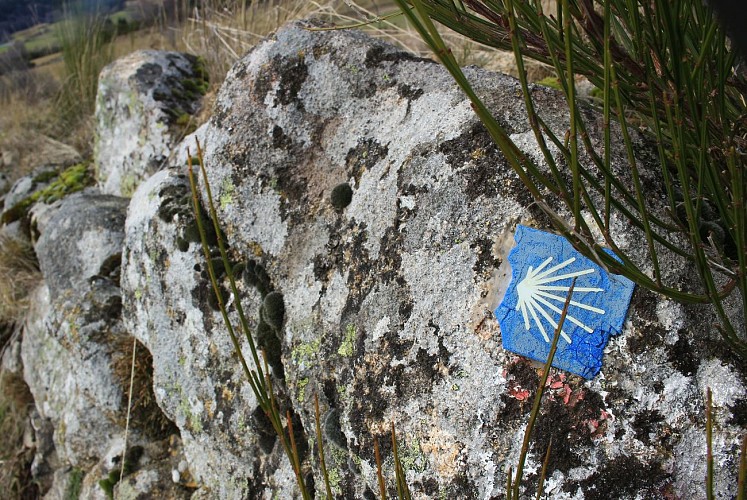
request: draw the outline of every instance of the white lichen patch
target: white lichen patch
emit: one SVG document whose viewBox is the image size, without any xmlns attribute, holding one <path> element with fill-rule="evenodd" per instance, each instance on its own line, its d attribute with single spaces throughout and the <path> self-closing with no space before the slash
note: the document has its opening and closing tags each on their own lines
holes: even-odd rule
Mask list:
<svg viewBox="0 0 747 500">
<path fill-rule="evenodd" d="M 745 388 L 741 382 L 739 374 L 733 370 L 730 366 L 717 359 L 710 359 L 700 365 L 696 376 L 700 390 L 705 394 L 706 389 L 710 388 L 712 392 L 712 400 L 715 407 L 725 408 L 733 405 L 736 400 L 745 397 Z"/>
</svg>

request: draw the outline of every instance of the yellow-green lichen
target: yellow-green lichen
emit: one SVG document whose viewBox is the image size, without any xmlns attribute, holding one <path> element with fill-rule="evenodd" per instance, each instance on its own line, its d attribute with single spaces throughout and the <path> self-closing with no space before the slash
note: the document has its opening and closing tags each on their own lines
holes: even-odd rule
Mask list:
<svg viewBox="0 0 747 500">
<path fill-rule="evenodd" d="M 143 294 L 142 290 L 140 288 L 136 288 L 134 292 L 134 296 L 136 300 L 140 300 L 142 298 Z"/>
<path fill-rule="evenodd" d="M 321 343 L 320 338 L 307 343 L 301 343 L 291 350 L 291 357 L 295 365 L 298 365 L 313 360 L 317 355 L 319 351 Z"/>
<path fill-rule="evenodd" d="M 202 423 L 200 416 L 194 414 L 188 401 L 184 396 L 180 401 L 179 407 L 179 411 L 184 415 L 186 420 L 189 427 L 193 432 L 198 433 L 202 432 L 203 428 Z"/>
<path fill-rule="evenodd" d="M 234 186 L 231 181 L 227 176 L 222 183 L 222 192 L 219 199 L 220 207 L 223 211 L 233 202 Z"/>
<path fill-rule="evenodd" d="M 339 385 L 338 387 L 337 385 L 337 391 L 340 401 L 344 404 L 349 404 L 350 402 L 350 396 L 347 390 L 347 387 L 343 385 Z"/>
<path fill-rule="evenodd" d="M 405 471 L 410 470 L 421 472 L 425 471 L 427 460 L 421 449 L 419 440 L 416 437 L 410 440 L 409 446 L 400 446 L 400 460 Z"/>
<path fill-rule="evenodd" d="M 303 403 L 305 400 L 306 392 L 306 388 L 309 382 L 309 378 L 303 378 L 298 381 L 297 387 L 298 389 L 298 394 L 297 399 L 299 403 Z"/>
<path fill-rule="evenodd" d="M 339 348 L 337 352 L 340 356 L 349 357 L 353 355 L 355 345 L 356 335 L 356 327 L 352 324 L 348 324 L 346 330 L 344 339 Z"/>
<path fill-rule="evenodd" d="M 128 174 L 123 177 L 121 181 L 121 185 L 120 190 L 121 196 L 127 198 L 131 198 L 135 191 L 138 186 L 139 180 L 134 174 Z"/>
</svg>

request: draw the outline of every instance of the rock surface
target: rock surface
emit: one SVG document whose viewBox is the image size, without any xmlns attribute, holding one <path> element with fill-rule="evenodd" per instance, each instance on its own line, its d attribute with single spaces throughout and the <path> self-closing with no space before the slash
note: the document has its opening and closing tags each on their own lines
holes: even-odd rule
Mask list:
<svg viewBox="0 0 747 500">
<path fill-rule="evenodd" d="M 128 338 L 121 321 L 121 297 L 117 282 L 111 275 L 101 274 L 106 262 L 119 264 L 126 204 L 124 199 L 107 195 L 79 193 L 63 201 L 48 232 L 43 233 L 36 247 L 45 284 L 38 289 L 32 301 L 32 308 L 28 316 L 22 344 L 22 355 L 25 377 L 41 415 L 52 422 L 57 455 L 63 463 L 80 466 L 90 466 L 100 458 L 115 438 L 121 438 L 124 430 L 122 381 L 116 379 L 112 371 L 112 357 Z"/>
<path fill-rule="evenodd" d="M 57 204 L 35 247 L 45 281 L 34 293 L 26 320 L 21 347 L 24 378 L 34 398 L 40 424 L 36 426 L 37 453 L 34 476 L 44 476 L 47 471 L 54 473 L 49 497 L 68 488 L 72 474 L 77 474 L 82 498 L 107 498 L 97 482 L 114 470 L 118 470 L 124 450 L 127 400 L 125 396 L 129 383 L 133 339 L 124 328 L 122 320 L 122 298 L 119 287 L 119 273 L 127 200 L 91 190 L 69 196 Z M 141 345 L 137 358 L 128 451 L 162 438 L 173 430 L 156 406 L 142 401 L 153 400 L 147 370 L 150 357 Z M 49 447 L 39 445 L 40 437 L 47 434 L 51 437 Z M 158 449 L 152 447 L 146 458 L 157 461 Z M 150 414 L 145 419 L 143 408 Z"/>
<path fill-rule="evenodd" d="M 165 166 L 172 149 L 188 129 L 192 118 L 199 109 L 202 96 L 207 90 L 207 75 L 201 61 L 194 56 L 180 53 L 156 51 L 137 51 L 107 66 L 100 74 L 95 116 L 96 122 L 95 162 L 98 169 L 98 183 L 104 193 L 129 197 L 140 182 Z"/>
<path fill-rule="evenodd" d="M 501 349 L 501 332 L 492 314 L 510 271 L 503 266 L 517 222 L 546 227 L 546 223 L 446 72 L 439 66 L 352 31 L 311 32 L 294 23 L 260 44 L 234 66 L 220 92 L 211 120 L 194 134 L 203 142 L 211 186 L 234 262 L 245 264 L 238 295 L 254 331 L 264 297 L 273 290 L 282 294 L 285 311 L 278 356 L 282 366 L 273 370 L 280 408 L 290 410 L 318 492 L 322 486 L 314 434 L 313 396 L 318 395 L 325 420 L 325 447 L 334 493 L 349 498 L 369 498 L 378 490 L 372 440 L 379 438 L 392 494 L 391 422 L 396 428 L 408 484 L 418 498 L 490 498 L 502 494 L 510 465 L 515 467 L 538 378 L 537 366 Z M 705 496 L 704 397 L 707 385 L 713 389 L 717 428 L 714 438 L 717 498 L 730 498 L 735 494 L 738 450 L 747 408 L 743 369 L 722 345 L 706 307 L 684 307 L 637 289 L 623 334 L 611 340 L 600 375 L 589 381 L 554 370 L 530 449 L 524 483 L 532 496 L 545 450 L 552 443 L 545 493 L 553 498 L 701 498 Z M 184 165 L 187 146 L 194 151 L 193 136 L 180 146 L 172 168 L 155 174 L 138 188 L 129 207 L 122 272 L 125 325 L 153 354 L 155 394 L 159 404 L 180 430 L 192 474 L 201 486 L 197 498 L 290 497 L 296 486 L 289 462 L 258 416 L 255 398 L 242 374 L 220 314 L 211 307 L 210 288 L 195 232 Z M 539 155 L 524 112 L 517 81 L 471 68 L 467 74 L 515 141 L 530 155 Z M 559 131 L 567 130 L 567 105 L 557 93 L 538 86 L 533 94 L 546 122 Z M 645 255 L 635 231 L 613 220 L 620 247 L 636 256 Z M 329 199 L 335 187 L 347 182 L 352 190 L 349 204 Z M 690 280 L 690 270 L 668 262 L 670 278 Z"/>
</svg>

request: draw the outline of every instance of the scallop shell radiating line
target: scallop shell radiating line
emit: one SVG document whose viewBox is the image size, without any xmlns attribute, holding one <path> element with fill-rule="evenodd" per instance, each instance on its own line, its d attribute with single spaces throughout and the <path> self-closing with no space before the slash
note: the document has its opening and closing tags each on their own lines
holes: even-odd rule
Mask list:
<svg viewBox="0 0 747 500">
<path fill-rule="evenodd" d="M 554 257 L 548 257 L 535 270 L 531 265 L 525 276 L 517 286 L 518 301 L 516 309 L 522 312 L 526 331 L 530 330 L 530 316 L 547 343 L 551 341 L 542 323 L 540 316 L 556 330 L 558 323 L 547 310 L 553 311 L 560 318 L 570 286 L 554 284 L 560 281 L 579 277 L 597 272 L 593 268 L 559 274 L 555 274 L 574 262 L 577 258 L 571 258 L 546 270 L 544 270 L 552 261 Z M 569 304 L 569 312 L 571 306 L 598 314 L 605 314 L 605 310 L 576 301 L 572 299 Z M 591 334 L 594 330 L 568 312 L 565 319 L 579 327 Z M 576 286 L 573 293 L 598 293 L 606 291 L 601 288 Z M 561 330 L 561 337 L 570 344 L 572 340 L 565 331 Z M 560 307 L 549 301 L 554 301 L 560 303 Z M 562 292 L 557 294 L 551 292 Z"/>
</svg>

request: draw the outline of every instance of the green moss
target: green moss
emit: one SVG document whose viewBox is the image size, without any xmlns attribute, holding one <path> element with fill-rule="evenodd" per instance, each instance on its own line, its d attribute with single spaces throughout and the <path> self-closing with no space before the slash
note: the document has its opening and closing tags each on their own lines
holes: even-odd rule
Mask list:
<svg viewBox="0 0 747 500">
<path fill-rule="evenodd" d="M 552 88 L 558 90 L 562 90 L 562 86 L 558 77 L 554 76 L 549 76 L 537 82 L 537 84 Z"/>
<path fill-rule="evenodd" d="M 84 475 L 82 470 L 78 468 L 73 468 L 70 473 L 68 484 L 65 491 L 64 496 L 64 500 L 79 500 L 82 482 Z"/>
<path fill-rule="evenodd" d="M 41 173 L 32 178 L 33 183 L 45 183 L 57 177 L 58 173 L 54 170 L 50 170 Z"/>
<path fill-rule="evenodd" d="M 354 351 L 356 336 L 356 327 L 352 324 L 348 324 L 347 327 L 344 340 L 343 341 L 338 349 L 337 353 L 341 356 L 345 357 L 349 357 L 353 355 Z"/>
<path fill-rule="evenodd" d="M 98 481 L 99 486 L 100 486 L 106 495 L 108 499 L 113 499 L 113 489 L 115 484 L 111 483 L 108 478 L 107 479 L 103 479 Z"/>
<path fill-rule="evenodd" d="M 197 78 L 198 78 L 205 82 L 209 82 L 209 74 L 206 68 L 207 64 L 206 60 L 201 56 L 196 59 L 193 65 L 193 70 Z"/>
<path fill-rule="evenodd" d="M 192 117 L 189 113 L 181 113 L 181 114 L 177 116 L 175 123 L 179 126 L 183 127 L 187 127 L 191 121 Z"/>
<path fill-rule="evenodd" d="M 61 199 L 68 195 L 81 190 L 88 186 L 93 184 L 93 179 L 88 168 L 89 163 L 80 163 L 68 168 L 60 173 L 55 180 L 43 189 L 34 192 L 3 213 L 1 221 L 4 225 L 24 217 L 35 203 Z"/>
</svg>

